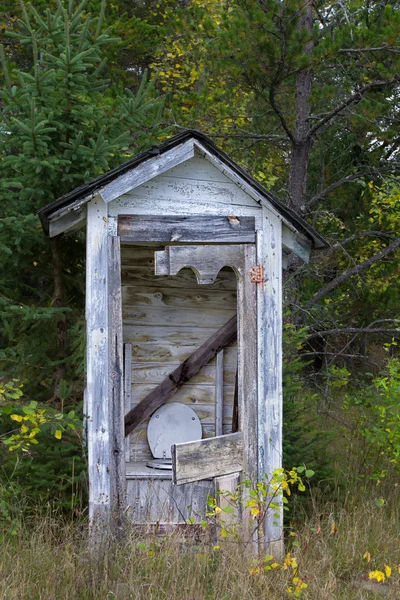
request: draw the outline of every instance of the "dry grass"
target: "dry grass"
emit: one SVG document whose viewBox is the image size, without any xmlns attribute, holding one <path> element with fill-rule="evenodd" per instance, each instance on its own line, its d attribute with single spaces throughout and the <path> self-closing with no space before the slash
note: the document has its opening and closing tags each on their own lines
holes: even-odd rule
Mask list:
<svg viewBox="0 0 400 600">
<path fill-rule="evenodd" d="M 149 535 L 140 539 L 134 531 L 129 532 L 124 543 L 111 545 L 101 557 L 94 561 L 88 550 L 86 527 L 80 523 L 66 523 L 52 517 L 44 517 L 26 522 L 18 536 L 3 539 L 0 557 L 0 598 L 10 600 L 99 600 L 103 599 L 184 600 L 280 600 L 294 596 L 286 591 L 293 577 L 292 568 L 253 572 L 257 566 L 238 544 L 231 542 L 221 543 L 220 549 L 213 549 L 213 542 L 185 542 L 173 536 L 160 540 Z M 313 516 L 298 519 L 301 524 L 294 539 L 299 544 L 289 550 L 296 557 L 299 567 L 298 575 L 309 585 L 300 597 L 311 600 L 356 600 L 378 598 L 400 599 L 400 574 L 394 573 L 383 585 L 368 581 L 368 571 L 383 568 L 385 564 L 393 567 L 400 563 L 400 529 L 397 497 L 381 509 L 377 507 L 374 496 L 365 494 L 360 502 L 347 500 L 342 507 L 326 504 L 320 509 L 314 506 Z M 363 555 L 368 551 L 372 557 L 369 565 Z"/>
</svg>

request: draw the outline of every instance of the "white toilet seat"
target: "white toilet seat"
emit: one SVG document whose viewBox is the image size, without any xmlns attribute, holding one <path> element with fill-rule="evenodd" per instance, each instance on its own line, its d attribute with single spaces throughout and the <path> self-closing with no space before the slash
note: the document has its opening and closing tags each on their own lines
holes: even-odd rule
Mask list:
<svg viewBox="0 0 400 600">
<path fill-rule="evenodd" d="M 176 402 L 163 405 L 154 413 L 150 419 L 147 430 L 147 436 L 150 449 L 155 460 L 151 460 L 146 463 L 148 467 L 172 470 L 171 455 L 171 446 L 174 444 L 198 440 L 202 438 L 202 429 L 200 421 L 196 413 L 190 407 Z"/>
</svg>

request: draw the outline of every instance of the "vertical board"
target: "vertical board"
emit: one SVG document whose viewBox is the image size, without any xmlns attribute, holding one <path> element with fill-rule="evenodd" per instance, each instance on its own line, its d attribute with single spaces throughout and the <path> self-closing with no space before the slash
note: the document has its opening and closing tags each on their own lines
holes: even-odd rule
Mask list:
<svg viewBox="0 0 400 600">
<path fill-rule="evenodd" d="M 240 278 L 238 280 L 238 397 L 239 429 L 243 434 L 243 468 L 242 479 L 250 479 L 254 486 L 257 481 L 258 472 L 257 467 L 257 350 L 257 285 L 251 282 L 249 273 L 251 268 L 255 266 L 256 260 L 255 245 L 244 246 L 244 262 Z M 243 509 L 243 525 L 245 538 L 249 536 L 253 543 L 253 550 L 257 554 L 257 533 L 254 526 L 254 521 L 251 517 L 250 510 Z M 244 487 L 243 494 L 244 503 L 248 498 L 249 490 Z"/>
<path fill-rule="evenodd" d="M 249 274 L 250 270 L 256 263 L 254 245 L 244 246 L 244 262 L 243 271 L 238 281 L 238 396 L 239 418 L 239 431 L 243 431 L 244 441 L 244 458 L 243 473 L 255 483 L 257 482 L 257 430 L 258 426 L 257 419 L 257 346 L 256 342 L 257 336 L 257 285 L 251 282 Z"/>
<path fill-rule="evenodd" d="M 123 347 L 122 324 L 121 275 L 120 244 L 120 238 L 116 236 L 108 236 L 108 274 L 109 352 L 108 358 L 110 427 L 110 476 L 112 516 L 118 519 L 125 504 L 125 489 L 126 485 L 125 470 L 124 397 L 123 372 Z"/>
<path fill-rule="evenodd" d="M 259 367 L 258 372 L 258 478 L 270 477 L 274 470 L 282 467 L 282 304 L 282 257 L 281 244 L 282 220 L 264 208 L 263 213 L 263 230 L 257 234 L 257 262 L 265 267 L 265 284 L 258 284 L 258 325 L 257 330 Z M 278 518 L 273 518 L 272 514 L 268 515 L 265 523 L 264 538 L 266 545 L 266 552 L 278 557 L 283 554 L 283 508 Z"/>
<path fill-rule="evenodd" d="M 133 344 L 127 343 L 124 346 L 124 381 L 125 415 L 129 412 L 132 407 L 131 398 L 132 394 L 132 345 Z M 129 463 L 130 457 L 130 437 L 129 435 L 125 437 L 125 461 Z"/>
<path fill-rule="evenodd" d="M 94 521 L 107 522 L 109 518 L 111 497 L 110 478 L 110 421 L 108 395 L 108 352 L 109 348 L 108 339 L 108 256 L 107 205 L 97 196 L 87 204 L 86 302 L 87 360 L 87 416 L 89 488 L 89 515 L 92 525 Z"/>
<path fill-rule="evenodd" d="M 216 363 L 215 386 L 215 436 L 219 436 L 223 434 L 223 387 L 224 365 L 224 351 L 222 350 L 216 354 Z"/>
</svg>

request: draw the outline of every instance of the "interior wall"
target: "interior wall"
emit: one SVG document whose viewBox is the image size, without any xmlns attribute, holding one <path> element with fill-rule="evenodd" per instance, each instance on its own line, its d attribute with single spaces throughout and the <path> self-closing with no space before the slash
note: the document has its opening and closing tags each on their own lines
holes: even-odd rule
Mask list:
<svg viewBox="0 0 400 600">
<path fill-rule="evenodd" d="M 194 273 L 189 269 L 182 270 L 176 277 L 154 276 L 154 250 L 163 250 L 165 246 L 155 247 L 124 245 L 121 250 L 122 272 L 122 299 L 124 343 L 132 343 L 132 406 L 138 403 L 172 371 L 236 313 L 236 276 L 230 268 L 222 269 L 213 285 L 198 285 Z M 202 424 L 203 438 L 215 436 L 215 358 L 167 402 L 182 402 L 195 410 Z M 231 433 L 234 389 L 237 361 L 237 344 L 233 343 L 224 352 L 224 410 L 223 433 Z M 147 460 L 152 457 L 146 437 L 147 421 L 130 434 L 132 462 Z"/>
</svg>

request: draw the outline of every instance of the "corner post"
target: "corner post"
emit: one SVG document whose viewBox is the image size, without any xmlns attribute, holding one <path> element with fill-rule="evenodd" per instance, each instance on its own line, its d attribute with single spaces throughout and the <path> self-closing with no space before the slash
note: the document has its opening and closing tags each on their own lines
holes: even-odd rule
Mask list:
<svg viewBox="0 0 400 600">
<path fill-rule="evenodd" d="M 111 501 L 111 523 L 116 526 L 115 533 L 121 528 L 121 520 L 126 501 L 125 446 L 124 415 L 124 383 L 123 378 L 124 366 L 123 345 L 122 312 L 121 266 L 120 243 L 120 237 L 109 233 L 108 240 L 108 318 L 109 340 L 108 366 L 109 384 L 110 451 L 110 479 Z"/>
<path fill-rule="evenodd" d="M 98 527 L 104 527 L 109 523 L 111 499 L 110 458 L 110 414 L 108 364 L 109 341 L 108 332 L 108 237 L 107 206 L 98 194 L 87 204 L 86 278 L 87 385 L 87 422 L 89 489 L 89 515 L 91 526 L 91 537 L 96 538 Z"/>
<path fill-rule="evenodd" d="M 282 406 L 282 247 L 282 223 L 280 218 L 263 208 L 262 230 L 257 233 L 257 262 L 265 267 L 265 279 L 263 284 L 258 284 L 257 299 L 257 334 L 259 367 L 258 372 L 258 480 L 266 476 L 270 478 L 273 472 L 282 466 L 282 425 L 283 421 Z M 266 552 L 280 558 L 283 554 L 283 504 L 278 518 L 274 518 L 272 510 L 266 517 L 263 535 Z"/>
</svg>

